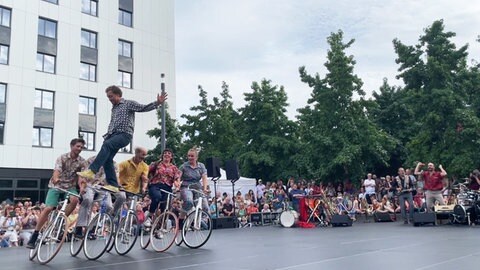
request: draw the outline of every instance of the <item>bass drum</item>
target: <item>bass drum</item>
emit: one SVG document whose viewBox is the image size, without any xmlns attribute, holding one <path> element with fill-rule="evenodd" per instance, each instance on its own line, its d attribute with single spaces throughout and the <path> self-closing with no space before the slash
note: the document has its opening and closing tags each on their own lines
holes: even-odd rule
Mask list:
<svg viewBox="0 0 480 270">
<path fill-rule="evenodd" d="M 299 214 L 295 211 L 293 210 L 289 210 L 287 211 L 283 211 L 280 215 L 280 224 L 284 227 L 289 228 L 297 224 L 299 218 Z"/>
<path fill-rule="evenodd" d="M 469 206 L 466 206 L 458 204 L 454 207 L 452 215 L 452 220 L 455 224 L 456 223 L 464 224 L 469 222 L 468 217 L 472 210 L 470 209 L 473 207 Z"/>
</svg>

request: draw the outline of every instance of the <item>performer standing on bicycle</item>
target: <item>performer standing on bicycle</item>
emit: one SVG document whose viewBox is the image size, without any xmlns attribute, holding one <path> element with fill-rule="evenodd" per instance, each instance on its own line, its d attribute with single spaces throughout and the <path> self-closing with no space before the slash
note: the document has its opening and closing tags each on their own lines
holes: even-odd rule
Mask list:
<svg viewBox="0 0 480 270">
<path fill-rule="evenodd" d="M 187 158 L 189 160 L 180 166 L 181 176 L 181 198 L 183 201 L 183 206 L 184 214 L 183 212 L 180 219 L 184 218 L 186 212 L 192 208 L 194 204 L 194 199 L 199 195 L 191 191 L 187 188 L 201 190 L 206 194 L 208 193 L 208 186 L 207 171 L 205 165 L 202 163 L 198 162 L 198 152 L 196 148 L 192 148 L 188 151 Z M 208 213 L 208 205 L 207 200 L 203 200 L 204 204 L 202 207 Z M 200 185 L 200 180 L 202 182 Z"/>
<path fill-rule="evenodd" d="M 64 154 L 57 158 L 52 178 L 50 180 L 49 185 L 49 189 L 47 194 L 45 203 L 46 207 L 41 213 L 34 231 L 26 247 L 34 250 L 40 230 L 47 220 L 49 213 L 57 206 L 60 194 L 57 190 L 53 189 L 53 187 L 59 187 L 77 194 L 77 187 L 78 179 L 77 173 L 83 170 L 88 166 L 84 158 L 80 156 L 80 154 L 85 144 L 84 140 L 80 138 L 77 139 L 72 139 L 70 143 L 70 152 Z M 75 208 L 78 203 L 78 197 L 70 196 L 70 203 L 67 207 L 65 213 L 68 216 Z M 80 185 L 80 192 L 84 191 L 82 185 Z"/>
<path fill-rule="evenodd" d="M 149 209 L 149 213 L 155 214 L 157 207 L 160 205 L 159 209 L 162 211 L 167 207 L 165 204 L 167 194 L 161 192 L 161 188 L 162 189 L 172 193 L 172 186 L 175 185 L 176 189 L 180 189 L 180 181 L 181 173 L 179 169 L 173 164 L 173 159 L 174 155 L 171 149 L 166 148 L 163 152 L 160 160 L 151 164 L 150 163 L 148 177 L 149 175 L 149 183 L 148 192 L 151 199 L 151 203 Z"/>
<path fill-rule="evenodd" d="M 87 226 L 91 218 L 91 209 L 93 205 L 93 201 L 96 194 L 100 194 L 103 196 L 107 196 L 106 201 L 106 205 L 108 213 L 112 213 L 112 217 L 116 215 L 116 214 L 121 208 L 126 199 L 126 196 L 124 192 L 117 192 L 114 194 L 115 198 L 115 204 L 112 208 L 112 201 L 110 192 L 105 191 L 101 192 L 96 191 L 92 186 L 97 185 L 106 185 L 105 174 L 103 167 L 102 166 L 93 179 L 82 179 L 86 185 L 84 189 L 83 188 L 84 193 L 82 195 L 82 201 L 79 212 L 77 224 L 75 230 L 75 237 L 79 238 L 83 238 L 83 228 Z M 87 164 L 91 164 L 95 160 L 96 156 L 92 156 L 87 160 Z M 114 162 L 115 171 L 118 173 L 118 165 Z M 113 213 L 111 211 L 113 207 Z"/>
<path fill-rule="evenodd" d="M 164 103 L 167 98 L 167 94 L 164 92 L 160 95 L 159 93 L 156 100 L 146 105 L 142 105 L 135 101 L 123 99 L 121 89 L 117 86 L 112 85 L 105 90 L 107 97 L 112 104 L 111 119 L 107 132 L 104 136 L 104 141 L 100 151 L 94 161 L 89 167 L 89 169 L 79 173 L 80 176 L 86 178 L 93 179 L 97 171 L 103 166 L 105 171 L 107 184 L 117 188 L 118 184 L 117 177 L 114 170 L 113 161 L 114 156 L 117 154 L 118 150 L 128 145 L 131 141 L 134 133 L 135 117 L 135 112 L 146 112 L 154 110 L 159 106 Z"/>
</svg>

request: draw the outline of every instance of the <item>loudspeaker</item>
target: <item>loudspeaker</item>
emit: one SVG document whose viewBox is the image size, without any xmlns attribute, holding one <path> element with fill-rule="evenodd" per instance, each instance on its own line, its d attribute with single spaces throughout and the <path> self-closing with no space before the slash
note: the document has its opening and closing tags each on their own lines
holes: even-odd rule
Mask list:
<svg viewBox="0 0 480 270">
<path fill-rule="evenodd" d="M 207 175 L 208 177 L 217 178 L 221 176 L 220 171 L 220 159 L 215 157 L 209 157 L 211 158 L 207 158 L 206 161 Z"/>
<path fill-rule="evenodd" d="M 330 222 L 332 226 L 332 227 L 345 226 L 352 226 L 353 222 L 347 215 L 332 215 L 332 218 Z"/>
<path fill-rule="evenodd" d="M 414 213 L 413 218 L 413 225 L 417 227 L 417 226 L 428 225 L 426 224 L 436 225 L 436 214 L 432 212 L 427 212 L 429 213 Z"/>
<path fill-rule="evenodd" d="M 213 219 L 212 218 L 213 224 L 213 229 L 220 229 L 231 228 L 235 228 L 235 222 L 234 218 L 236 217 L 221 217 Z"/>
<path fill-rule="evenodd" d="M 226 175 L 228 180 L 238 180 L 240 177 L 239 172 L 238 165 L 236 160 L 227 160 L 225 164 Z"/>
<path fill-rule="evenodd" d="M 374 218 L 375 222 L 392 222 L 393 220 L 390 214 L 388 213 L 380 213 L 376 212 L 374 215 Z"/>
</svg>

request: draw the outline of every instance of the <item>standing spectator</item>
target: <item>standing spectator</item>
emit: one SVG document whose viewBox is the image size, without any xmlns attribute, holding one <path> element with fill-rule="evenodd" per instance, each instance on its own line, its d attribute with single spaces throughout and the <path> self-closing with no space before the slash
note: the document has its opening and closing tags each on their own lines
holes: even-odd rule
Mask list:
<svg viewBox="0 0 480 270">
<path fill-rule="evenodd" d="M 399 188 L 398 187 L 399 195 L 398 197 L 402 216 L 404 220 L 404 224 L 409 224 L 413 219 L 413 212 L 414 212 L 412 191 L 413 189 L 413 181 L 409 176 L 405 174 L 405 170 L 402 168 L 398 168 L 398 175 L 396 178 Z M 407 218 L 406 211 L 406 207 L 405 203 L 407 200 L 409 208 L 408 206 L 409 214 Z"/>
<path fill-rule="evenodd" d="M 427 167 L 427 171 L 420 171 L 421 167 L 425 165 L 425 164 L 419 161 L 415 169 L 415 175 L 421 175 L 424 182 L 424 188 L 426 197 L 426 201 L 427 211 L 432 211 L 435 202 L 437 202 L 441 205 L 445 205 L 442 194 L 443 185 L 442 180 L 448 173 L 443 169 L 442 165 L 439 165 L 440 172 L 435 171 L 435 165 L 432 163 L 428 163 Z"/>
<path fill-rule="evenodd" d="M 363 185 L 365 188 L 365 193 L 368 204 L 372 204 L 371 196 L 375 196 L 375 190 L 376 184 L 374 179 L 372 179 L 372 174 L 370 173 L 367 174 L 367 179 L 364 180 Z"/>
<path fill-rule="evenodd" d="M 259 179 L 256 187 L 256 191 L 257 197 L 256 195 L 257 201 L 257 203 L 261 203 L 262 202 L 264 198 L 264 194 L 266 187 L 263 183 L 262 179 Z"/>
</svg>

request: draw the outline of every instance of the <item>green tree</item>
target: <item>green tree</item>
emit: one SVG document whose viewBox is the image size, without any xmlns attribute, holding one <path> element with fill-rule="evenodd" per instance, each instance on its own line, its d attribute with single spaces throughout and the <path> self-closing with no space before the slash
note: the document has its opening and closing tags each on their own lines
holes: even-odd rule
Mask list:
<svg viewBox="0 0 480 270">
<path fill-rule="evenodd" d="M 246 144 L 240 149 L 239 162 L 243 175 L 250 177 L 259 178 L 271 181 L 275 181 L 283 177 L 296 173 L 292 163 L 292 157 L 295 152 L 296 146 L 294 133 L 295 125 L 286 115 L 287 99 L 287 95 L 283 86 L 273 86 L 270 80 L 263 79 L 260 83 L 254 81 L 251 87 L 253 92 L 244 94 L 245 96 L 246 105 L 239 109 L 241 124 L 240 128 L 242 141 Z"/>
<path fill-rule="evenodd" d="M 479 164 L 479 159 L 476 150 L 480 145 L 478 139 L 479 129 L 478 108 L 472 108 L 471 104 L 475 104 L 478 93 L 478 70 L 467 66 L 468 44 L 457 49 L 451 40 L 456 33 L 445 31 L 443 21 L 439 20 L 434 22 L 430 27 L 426 28 L 417 45 L 413 46 L 405 45 L 397 39 L 393 41 L 395 50 L 398 56 L 396 62 L 400 65 L 398 78 L 403 79 L 409 103 L 414 115 L 413 128 L 417 131 L 411 136 L 407 146 L 409 163 L 419 160 L 443 164 L 451 175 L 465 175 Z"/>
<path fill-rule="evenodd" d="M 217 157 L 222 160 L 226 160 L 235 158 L 237 149 L 239 148 L 240 142 L 237 128 L 236 128 L 234 119 L 238 117 L 238 113 L 234 110 L 228 86 L 224 81 L 222 84 L 222 91 L 219 98 L 214 96 L 212 105 L 208 102 L 207 93 L 201 86 L 198 87 L 200 100 L 200 104 L 189 109 L 195 113 L 190 115 L 184 114 L 181 116 L 186 119 L 186 124 L 180 127 L 186 139 L 184 143 L 184 154 L 190 148 L 194 146 L 200 147 L 201 151 L 200 159 L 202 160 L 208 157 Z"/>
<path fill-rule="evenodd" d="M 344 43 L 342 30 L 327 37 L 330 48 L 328 52 L 326 66 L 328 72 L 323 79 L 318 73 L 314 76 L 309 75 L 304 67 L 300 67 L 300 79 L 312 88 L 312 93 L 307 106 L 299 110 L 298 122 L 300 127 L 300 134 L 301 148 L 295 160 L 300 160 L 298 165 L 305 176 L 329 180 L 358 179 L 364 175 L 365 171 L 380 166 L 386 166 L 389 160 L 391 151 L 396 144 L 395 140 L 385 132 L 381 130 L 369 119 L 367 107 L 368 103 L 363 98 L 365 94 L 362 88 L 363 82 L 354 72 L 355 61 L 352 56 L 346 55 L 345 51 L 354 43 L 353 39 Z M 353 95 L 358 95 L 360 99 L 354 100 Z"/>
</svg>

